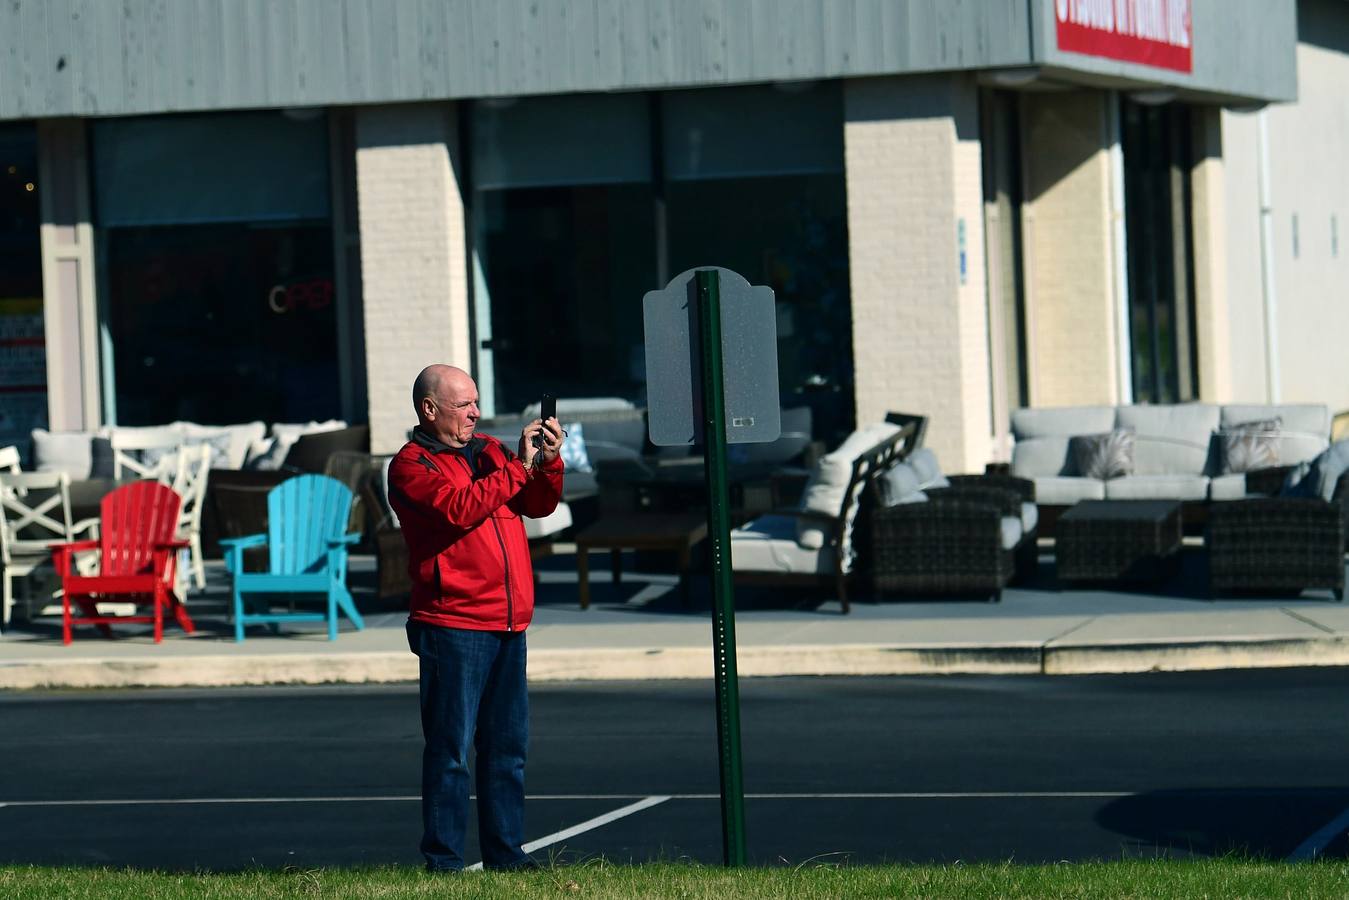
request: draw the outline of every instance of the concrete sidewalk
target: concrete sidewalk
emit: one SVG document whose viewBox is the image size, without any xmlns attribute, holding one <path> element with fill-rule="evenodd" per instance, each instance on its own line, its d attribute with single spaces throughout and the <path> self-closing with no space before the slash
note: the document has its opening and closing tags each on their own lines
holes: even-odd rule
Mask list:
<svg viewBox="0 0 1349 900">
<path fill-rule="evenodd" d="M 1176 580 L 1149 590 L 1064 588 L 1056 583 L 1048 557 L 1028 586 L 1008 589 L 999 605 L 967 599 L 855 601 L 847 617 L 831 599 L 743 587 L 737 591 L 738 668 L 741 675 L 1075 674 L 1349 664 L 1349 605 L 1336 603 L 1328 592 L 1308 592 L 1299 597 L 1212 600 L 1203 595 L 1202 557 L 1190 552 Z M 18 623 L 0 638 L 0 689 L 390 682 L 416 680 L 417 666 L 405 643 L 405 608 L 377 606 L 372 597 L 373 560 L 356 556 L 352 564 L 352 590 L 366 617 L 366 629 L 357 633 L 344 620 L 338 641 L 328 642 L 322 627 L 289 626 L 276 635 L 255 627 L 243 644 L 235 644 L 226 606 L 228 581 L 218 564 L 208 568 L 208 590 L 190 595 L 188 604 L 199 631 L 189 637 L 168 625 L 163 643 L 155 646 L 145 626 L 124 626 L 108 641 L 90 627 L 79 629 L 71 646 L 61 644 L 59 616 Z M 614 585 L 606 568 L 592 569 L 593 607 L 583 612 L 576 604 L 575 556 L 564 554 L 543 562 L 536 615 L 529 631 L 531 681 L 710 678 L 712 674 L 710 603 L 704 577 L 695 575 L 690 608 L 681 606 L 672 576 L 625 572 L 621 584 Z"/>
</svg>

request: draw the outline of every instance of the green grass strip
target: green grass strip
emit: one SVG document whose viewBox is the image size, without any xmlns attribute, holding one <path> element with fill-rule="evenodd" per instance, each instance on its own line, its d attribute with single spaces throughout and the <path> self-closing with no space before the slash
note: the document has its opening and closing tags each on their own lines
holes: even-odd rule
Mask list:
<svg viewBox="0 0 1349 900">
<path fill-rule="evenodd" d="M 175 900 L 179 898 L 502 898 L 675 898 L 689 900 L 733 898 L 895 898 L 1148 898 L 1343 898 L 1349 896 L 1349 862 L 1337 860 L 1293 865 L 1231 858 L 1188 861 L 1130 861 L 1043 865 L 997 864 L 930 866 L 801 865 L 797 867 L 728 869 L 690 864 L 619 865 L 598 861 L 550 868 L 528 873 L 473 873 L 434 877 L 412 868 L 258 870 L 231 874 L 161 872 L 67 867 L 0 867 L 0 897 L 15 900 L 30 898 L 89 898 L 93 900 Z"/>
</svg>

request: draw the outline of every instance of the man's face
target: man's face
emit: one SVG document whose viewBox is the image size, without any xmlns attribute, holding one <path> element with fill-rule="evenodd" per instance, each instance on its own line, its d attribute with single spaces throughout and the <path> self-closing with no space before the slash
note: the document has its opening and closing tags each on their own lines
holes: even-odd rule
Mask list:
<svg viewBox="0 0 1349 900">
<path fill-rule="evenodd" d="M 437 394 L 422 401 L 428 413 L 428 425 L 437 439 L 451 446 L 458 447 L 466 446 L 473 435 L 480 412 L 478 405 L 478 391 L 472 381 L 461 383 L 444 385 Z"/>
</svg>

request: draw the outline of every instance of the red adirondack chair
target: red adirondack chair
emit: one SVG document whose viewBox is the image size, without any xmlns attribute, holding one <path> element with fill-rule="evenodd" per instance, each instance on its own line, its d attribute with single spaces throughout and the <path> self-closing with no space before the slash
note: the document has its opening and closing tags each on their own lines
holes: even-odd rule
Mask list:
<svg viewBox="0 0 1349 900">
<path fill-rule="evenodd" d="M 110 624 L 129 622 L 154 623 L 154 642 L 162 641 L 164 611 L 168 609 L 187 633 L 194 632 L 194 624 L 172 590 L 178 549 L 188 546 L 186 541 L 174 540 L 182 498 L 170 488 L 152 481 L 139 481 L 112 491 L 101 500 L 100 538 L 56 545 L 52 549 L 55 568 L 63 583 L 63 642 L 68 645 L 72 639 L 72 625 L 95 624 L 107 637 L 111 637 Z M 153 615 L 100 616 L 95 603 L 102 599 L 153 606 Z M 75 553 L 96 549 L 100 551 L 98 575 L 81 576 L 72 571 Z M 72 606 L 78 606 L 84 615 L 72 615 Z"/>
</svg>

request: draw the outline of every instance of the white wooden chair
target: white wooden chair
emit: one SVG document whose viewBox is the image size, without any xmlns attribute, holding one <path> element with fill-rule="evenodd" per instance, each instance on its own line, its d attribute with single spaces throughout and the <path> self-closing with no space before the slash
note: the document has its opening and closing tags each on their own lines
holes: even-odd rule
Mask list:
<svg viewBox="0 0 1349 900">
<path fill-rule="evenodd" d="M 118 480 L 129 478 L 151 479 L 171 486 L 176 473 L 178 449 L 184 442 L 181 436 L 144 435 L 114 431 L 109 438 L 113 452 L 113 477 Z"/>
<path fill-rule="evenodd" d="M 17 447 L 11 445 L 0 448 L 0 470 L 4 470 L 14 474 L 20 473 L 20 455 Z"/>
<path fill-rule="evenodd" d="M 201 522 L 211 464 L 212 448 L 207 444 L 182 446 L 176 454 L 176 464 L 171 486 L 183 498 L 179 520 L 178 537 L 189 542 L 189 549 L 183 552 L 189 557 L 189 565 L 178 565 L 178 592 L 180 596 L 185 593 L 189 574 L 198 589 L 206 587 L 201 542 Z"/>
<path fill-rule="evenodd" d="M 14 603 L 13 582 L 16 577 L 26 577 L 51 559 L 50 546 L 73 540 L 69 491 L 70 477 L 64 472 L 24 473 L 0 472 L 0 562 L 3 566 L 3 614 L 0 618 L 6 626 L 10 623 Z M 36 495 L 43 498 L 37 501 L 30 499 Z M 32 611 L 30 598 L 28 613 Z"/>
</svg>

